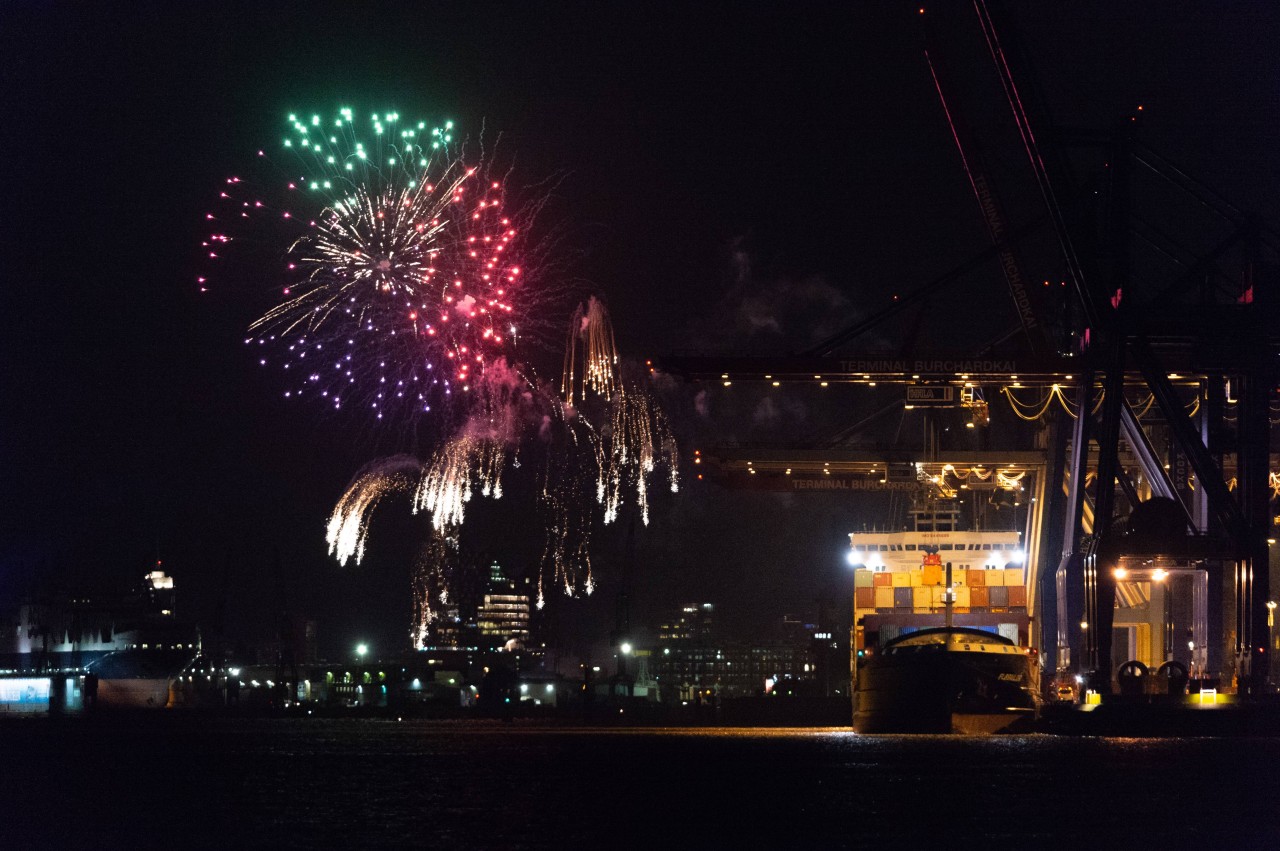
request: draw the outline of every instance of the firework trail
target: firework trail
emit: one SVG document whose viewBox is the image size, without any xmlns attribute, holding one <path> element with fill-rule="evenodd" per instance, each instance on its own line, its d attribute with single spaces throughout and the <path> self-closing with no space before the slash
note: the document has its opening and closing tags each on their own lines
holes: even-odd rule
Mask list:
<svg viewBox="0 0 1280 851">
<path fill-rule="evenodd" d="M 596 500 L 604 509 L 604 523 L 616 521 L 627 488 L 634 488 L 644 524 L 649 522 L 649 480 L 659 463 L 667 464 L 672 492 L 678 490 L 677 448 L 665 416 L 655 401 L 639 385 L 624 386 L 611 320 L 603 302 L 592 296 L 585 305 L 579 305 L 572 315 L 566 343 L 561 384 L 561 396 L 567 411 L 572 412 L 590 402 L 588 390 L 604 401 L 607 420 L 600 438 L 592 441 L 597 459 Z"/>
<path fill-rule="evenodd" d="M 618 355 L 609 314 L 602 301 L 592 296 L 584 306 L 580 304 L 572 315 L 565 352 L 560 394 L 569 406 L 585 400 L 588 389 L 607 400 L 611 398 L 617 385 Z M 581 376 L 575 375 L 581 359 Z"/>
<path fill-rule="evenodd" d="M 431 514 L 432 524 L 437 533 L 442 533 L 461 525 L 464 519 L 465 505 L 477 491 L 483 496 L 500 499 L 502 495 L 501 477 L 508 450 L 504 444 L 477 438 L 464 434 L 449 441 L 437 452 L 415 491 L 413 506 L 414 514 L 425 510 Z"/>
<path fill-rule="evenodd" d="M 330 554 L 344 567 L 353 558 L 357 566 L 363 559 L 372 511 L 384 497 L 411 489 L 422 471 L 419 462 L 411 456 L 397 455 L 371 463 L 357 472 L 333 510 L 327 523 L 326 536 Z"/>
<path fill-rule="evenodd" d="M 432 604 L 433 596 L 442 605 L 447 606 L 449 602 L 448 581 L 450 572 L 455 565 L 459 547 L 456 535 L 436 532 L 425 542 L 415 563 L 412 578 L 412 597 L 413 607 L 410 634 L 411 647 L 418 651 L 428 645 L 431 636 L 432 626 L 438 619 L 438 614 Z"/>
<path fill-rule="evenodd" d="M 617 519 L 619 510 L 624 501 L 624 491 L 629 487 L 634 488 L 636 501 L 645 525 L 649 524 L 649 480 L 659 463 L 667 466 L 669 486 L 672 492 L 678 492 L 678 452 L 675 440 L 664 413 L 654 400 L 640 388 L 634 386 L 625 388 L 620 385 L 610 407 L 609 429 L 606 438 L 606 456 L 597 481 L 597 499 L 604 508 L 604 523 L 610 523 Z"/>
<path fill-rule="evenodd" d="M 214 229 L 204 244 L 210 259 L 217 261 L 228 242 L 264 238 L 264 218 L 285 231 L 277 240 L 281 300 L 252 323 L 246 343 L 262 349 L 261 364 L 275 363 L 284 375 L 286 398 L 316 398 L 332 409 L 352 409 L 398 423 L 411 422 L 469 392 L 486 367 L 514 348 L 519 320 L 546 295 L 546 288 L 525 287 L 526 264 L 541 251 L 527 241 L 528 228 L 542 201 L 522 206 L 508 200 L 504 177 L 497 176 L 483 149 L 471 160 L 454 144 L 452 122 L 439 127 L 402 121 L 398 113 L 373 114 L 366 123 L 346 108 L 332 119 L 290 117 L 290 130 L 282 145 L 293 156 L 287 176 L 261 187 L 237 176 L 229 178 L 209 221 Z M 202 275 L 199 286 L 207 290 L 212 280 Z"/>
<path fill-rule="evenodd" d="M 553 414 L 545 416 L 539 434 L 548 446 L 538 503 L 545 531 L 544 546 L 538 578 L 536 606 L 540 609 L 545 605 L 545 581 L 549 577 L 571 598 L 580 590 L 588 596 L 594 591 L 590 550 L 595 487 L 604 463 L 602 443 L 596 430 L 571 407 L 557 405 Z"/>
</svg>

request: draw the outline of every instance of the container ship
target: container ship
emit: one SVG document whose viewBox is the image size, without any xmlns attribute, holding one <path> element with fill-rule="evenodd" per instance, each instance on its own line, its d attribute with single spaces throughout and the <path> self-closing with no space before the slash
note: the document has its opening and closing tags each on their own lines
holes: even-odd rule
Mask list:
<svg viewBox="0 0 1280 851">
<path fill-rule="evenodd" d="M 1027 647 L 1029 626 L 1024 557 L 1017 532 L 967 531 L 958 529 L 958 511 L 948 508 L 912 511 L 913 530 L 898 532 L 852 533 L 849 559 L 855 570 L 854 617 L 851 639 L 855 731 L 867 733 L 978 733 L 1011 732 L 1031 726 L 1038 712 L 1036 653 Z"/>
</svg>

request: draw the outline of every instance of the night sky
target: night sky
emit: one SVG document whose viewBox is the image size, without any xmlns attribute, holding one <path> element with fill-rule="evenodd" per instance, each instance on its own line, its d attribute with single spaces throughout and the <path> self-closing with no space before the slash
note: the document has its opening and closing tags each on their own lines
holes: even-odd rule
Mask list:
<svg viewBox="0 0 1280 851">
<path fill-rule="evenodd" d="M 335 653 L 360 635 L 386 648 L 404 639 L 409 555 L 419 522 L 391 506 L 381 515 L 365 565 L 341 569 L 325 555 L 323 520 L 357 468 L 397 447 L 368 429 L 287 399 L 241 344 L 269 286 L 244 280 L 197 292 L 203 214 L 222 181 L 283 135 L 287 113 L 393 110 L 501 138 L 526 183 L 558 178 L 544 221 L 560 230 L 564 282 L 608 301 L 624 354 L 636 359 L 679 353 L 777 354 L 800 351 L 986 248 L 986 236 L 925 65 L 921 27 L 911 3 L 717 4 L 488 3 L 358 4 L 213 3 L 115 4 L 7 2 L 0 13 L 0 142 L 6 173 L 0 199 L 0 604 L 56 587 L 118 588 L 139 579 L 158 556 L 176 579 L 182 613 L 254 642 L 271 635 L 280 608 L 318 617 L 323 648 Z M 1266 3 L 1092 3 L 1020 4 L 1004 37 L 1022 41 L 1034 64 L 1028 79 L 1060 125 L 1108 129 L 1144 108 L 1135 132 L 1242 207 L 1280 222 L 1280 12 Z M 715 601 L 730 632 L 758 636 L 785 612 L 810 612 L 820 595 L 848 595 L 842 536 L 881 509 L 837 497 L 730 493 L 694 480 L 688 466 L 682 493 L 659 497 L 650 527 L 637 527 L 632 593 L 635 621 L 646 622 L 685 600 Z M 763 408 L 760 397 L 729 394 L 671 382 L 660 388 L 687 454 L 697 445 L 818 440 L 859 414 L 857 399 L 797 394 Z M 932 12 L 962 115 L 983 144 L 1013 220 L 1037 217 L 1035 189 L 969 7 L 947 4 Z M 595 536 L 599 592 L 589 603 L 555 603 L 560 638 L 597 642 L 610 628 L 628 521 Z M 497 558 L 518 574 L 532 571 L 538 530 L 516 494 L 505 504 L 480 508 L 466 544 L 474 560 Z M 934 318 L 963 341 L 963 326 L 1006 327 L 1016 316 L 994 266 Z M 1062 264 L 1048 246 L 1028 259 L 1032 279 L 1059 277 Z M 558 349 L 529 358 L 547 376 L 559 369 Z M 1083 185 L 1098 154 L 1075 153 Z"/>
</svg>

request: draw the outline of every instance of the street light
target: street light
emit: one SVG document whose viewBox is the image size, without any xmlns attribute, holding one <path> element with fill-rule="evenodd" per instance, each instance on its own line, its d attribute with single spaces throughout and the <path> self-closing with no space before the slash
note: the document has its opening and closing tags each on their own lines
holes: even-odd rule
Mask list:
<svg viewBox="0 0 1280 851">
<path fill-rule="evenodd" d="M 1275 613 L 1277 606 L 1277 601 L 1266 601 L 1268 633 L 1271 655 L 1267 662 L 1269 676 L 1273 688 L 1276 680 L 1276 670 L 1278 650 L 1275 626 Z"/>
<path fill-rule="evenodd" d="M 368 647 L 366 643 L 361 643 L 356 646 L 356 651 L 357 655 L 360 659 L 362 661 L 368 651 Z"/>
</svg>

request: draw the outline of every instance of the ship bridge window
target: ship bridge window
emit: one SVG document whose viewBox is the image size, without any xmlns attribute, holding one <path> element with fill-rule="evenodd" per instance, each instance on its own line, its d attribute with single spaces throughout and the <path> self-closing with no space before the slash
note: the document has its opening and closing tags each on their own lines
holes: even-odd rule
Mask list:
<svg viewBox="0 0 1280 851">
<path fill-rule="evenodd" d="M 906 544 L 905 547 L 907 551 L 915 551 L 916 549 L 916 545 L 914 544 Z"/>
<path fill-rule="evenodd" d="M 950 543 L 943 543 L 939 545 L 939 550 L 954 550 L 954 545 Z"/>
</svg>

